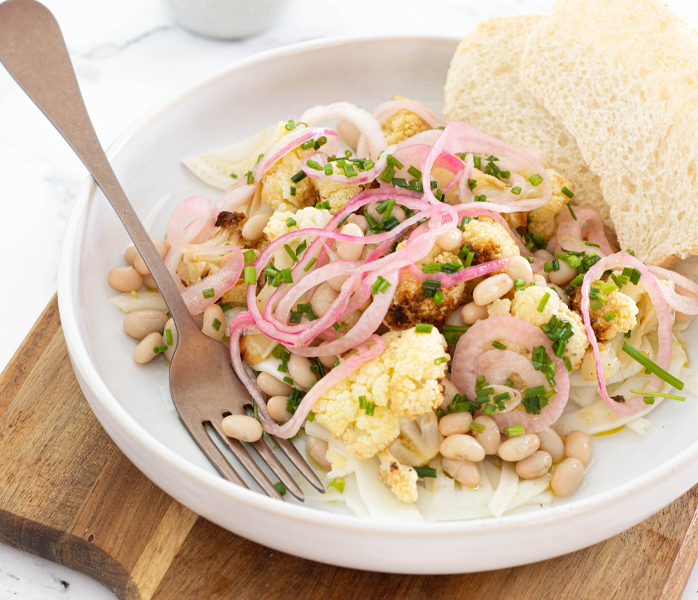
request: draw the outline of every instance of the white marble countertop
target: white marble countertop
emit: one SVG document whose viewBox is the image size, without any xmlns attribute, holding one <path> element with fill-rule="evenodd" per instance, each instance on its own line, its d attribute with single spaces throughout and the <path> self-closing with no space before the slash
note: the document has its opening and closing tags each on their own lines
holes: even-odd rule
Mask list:
<svg viewBox="0 0 698 600">
<path fill-rule="evenodd" d="M 355 34 L 403 34 L 464 37 L 478 22 L 491 16 L 550 11 L 554 0 L 491 0 L 484 2 L 449 0 L 402 0 L 398 2 L 355 0 L 349 5 L 339 0 L 289 0 L 276 26 L 252 39 L 231 42 L 217 41 L 193 35 L 175 24 L 166 7 L 159 0 L 44 0 L 61 25 L 96 132 L 106 148 L 122 130 L 153 105 L 208 74 L 236 60 L 272 47 L 320 37 Z M 0 370 L 5 366 L 56 290 L 56 258 L 69 209 L 87 175 L 85 169 L 60 137 L 4 70 L 0 68 L 0 194 L 4 227 L 0 242 L 0 254 L 11 260 L 6 266 L 27 263 L 31 269 L 12 268 L 13 285 L 6 280 L 0 298 Z M 0 544 L 0 600 L 11 598 L 46 600 L 60 599 L 87 600 L 114 599 L 114 594 L 84 575 L 45 560 Z M 693 0 L 665 0 L 670 7 L 698 28 L 698 4 Z M 694 598 L 698 592 L 698 574 L 695 570 L 683 598 Z"/>
</svg>

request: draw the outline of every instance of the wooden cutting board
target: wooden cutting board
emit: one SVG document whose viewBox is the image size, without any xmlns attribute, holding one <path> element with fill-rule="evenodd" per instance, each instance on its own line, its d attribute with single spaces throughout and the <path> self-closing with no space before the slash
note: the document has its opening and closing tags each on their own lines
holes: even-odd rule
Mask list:
<svg viewBox="0 0 698 600">
<path fill-rule="evenodd" d="M 609 540 L 573 554 L 524 567 L 467 575 L 439 576 L 406 576 L 364 572 L 319 564 L 271 550 L 219 528 L 173 500 L 142 475 L 114 445 L 92 413 L 81 392 L 71 368 L 54 298 L 0 378 L 0 541 L 85 573 L 109 587 L 121 600 L 183 599 L 191 600 L 297 598 L 316 600 L 331 598 L 379 598 L 402 599 L 466 597 L 470 600 L 531 599 L 589 600 L 594 599 L 680 599 L 698 553 L 698 486 L 652 518 Z"/>
</svg>

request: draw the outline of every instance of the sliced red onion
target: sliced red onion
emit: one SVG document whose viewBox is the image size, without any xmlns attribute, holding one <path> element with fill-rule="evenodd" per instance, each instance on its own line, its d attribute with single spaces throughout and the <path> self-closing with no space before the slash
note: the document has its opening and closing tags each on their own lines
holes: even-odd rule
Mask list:
<svg viewBox="0 0 698 600">
<path fill-rule="evenodd" d="M 233 212 L 246 205 L 256 192 L 257 186 L 253 184 L 237 183 L 229 187 L 221 199 L 212 210 L 217 217 L 220 212 L 225 211 L 229 211 Z"/>
<path fill-rule="evenodd" d="M 463 269 L 452 274 L 438 273 L 423 273 L 421 265 L 413 264 L 409 265 L 407 270 L 411 276 L 420 281 L 431 279 L 442 281 L 442 288 L 448 288 L 459 284 L 505 268 L 511 257 L 505 257 L 476 265 Z"/>
<path fill-rule="evenodd" d="M 431 129 L 433 130 L 424 131 L 416 134 L 398 143 L 397 148 L 398 151 L 413 145 L 421 144 L 431 146 L 439 139 L 443 132 L 441 129 Z"/>
<path fill-rule="evenodd" d="M 656 364 L 667 371 L 671 362 L 672 332 L 673 319 L 663 293 L 662 288 L 656 278 L 641 261 L 625 252 L 619 252 L 604 258 L 595 264 L 585 275 L 581 289 L 581 313 L 587 335 L 597 367 L 596 372 L 599 393 L 613 410 L 622 415 L 630 416 L 646 408 L 642 395 L 635 395 L 624 402 L 616 402 L 609 397 L 603 374 L 602 362 L 598 345 L 591 323 L 589 312 L 590 304 L 589 292 L 593 281 L 600 279 L 605 270 L 626 267 L 637 269 L 641 274 L 641 280 L 655 308 L 658 321 L 658 348 Z M 650 392 L 659 391 L 662 387 L 663 381 L 653 374 L 644 389 Z"/>
<path fill-rule="evenodd" d="M 200 255 L 229 251 L 231 246 L 219 246 L 215 247 L 199 244 L 187 243 L 188 238 L 204 240 L 209 237 L 214 228 L 217 214 L 212 209 L 210 200 L 201 196 L 195 196 L 187 199 L 180 203 L 173 212 L 168 222 L 167 231 L 168 240 L 172 248 L 182 253 L 190 253 Z M 191 221 L 191 230 L 186 224 Z"/>
<path fill-rule="evenodd" d="M 558 244 L 563 248 L 569 250 L 578 251 L 579 243 L 583 243 L 583 225 L 587 224 L 587 240 L 591 243 L 597 245 L 602 253 L 607 256 L 613 254 L 613 250 L 605 235 L 603 221 L 596 211 L 588 208 L 575 206 L 573 209 L 577 220 L 573 219 L 569 210 L 561 210 L 559 226 L 556 235 Z M 573 249 L 570 245 L 570 242 L 578 244 Z M 584 251 L 589 251 L 588 245 Z"/>
<path fill-rule="evenodd" d="M 470 398 L 475 398 L 477 394 L 475 390 L 477 377 L 483 375 L 489 384 L 503 384 L 512 373 L 517 373 L 526 381 L 527 388 L 542 385 L 538 376 L 529 359 L 506 350 L 492 350 L 492 343 L 509 341 L 521 345 L 530 352 L 537 346 L 544 346 L 549 356 L 556 365 L 555 380 L 557 393 L 552 396 L 539 415 L 529 414 L 523 411 L 514 411 L 506 413 L 496 413 L 491 417 L 502 427 L 522 424 L 527 433 L 535 433 L 548 427 L 558 419 L 567 402 L 569 393 L 569 377 L 565 364 L 553 354 L 551 341 L 540 328 L 525 321 L 509 316 L 499 316 L 480 321 L 463 334 L 458 342 L 452 363 L 452 381 L 461 393 L 466 394 Z"/>
<path fill-rule="evenodd" d="M 433 128 L 445 126 L 443 120 L 432 110 L 420 103 L 412 100 L 405 99 L 397 100 L 388 101 L 381 104 L 373 111 L 373 115 L 381 125 L 397 112 L 401 110 L 407 110 L 417 115 L 424 121 Z"/>
<path fill-rule="evenodd" d="M 226 246 L 226 250 L 231 250 L 234 257 L 215 273 L 186 288 L 182 296 L 192 316 L 198 314 L 211 305 L 218 301 L 222 295 L 230 289 L 238 282 L 245 263 L 242 251 L 238 246 Z M 209 297 L 204 297 L 203 291 L 213 289 L 213 295 Z"/>
<path fill-rule="evenodd" d="M 269 169 L 273 165 L 284 156 L 299 146 L 306 141 L 324 136 L 327 138 L 327 143 L 322 147 L 331 154 L 336 154 L 338 147 L 338 135 L 333 129 L 327 128 L 314 128 L 298 127 L 285 135 L 268 150 L 253 169 L 254 179 L 255 183 L 259 183 Z"/>
<path fill-rule="evenodd" d="M 299 120 L 311 126 L 326 119 L 344 119 L 357 127 L 365 140 L 364 144 L 367 148 L 366 153 L 376 162 L 380 152 L 386 150 L 388 145 L 380 125 L 370 113 L 352 104 L 345 102 L 338 102 L 328 105 L 321 105 L 313 107 L 305 111 Z M 359 155 L 357 147 L 357 155 L 366 156 L 363 152 Z"/>
<path fill-rule="evenodd" d="M 661 289 L 668 304 L 673 308 L 679 312 L 688 315 L 693 315 L 698 314 L 698 285 L 694 282 L 682 275 L 673 271 L 659 267 L 649 266 L 648 270 L 657 277 L 673 282 L 676 289 L 684 294 L 677 293 L 673 290 L 659 281 Z"/>
</svg>

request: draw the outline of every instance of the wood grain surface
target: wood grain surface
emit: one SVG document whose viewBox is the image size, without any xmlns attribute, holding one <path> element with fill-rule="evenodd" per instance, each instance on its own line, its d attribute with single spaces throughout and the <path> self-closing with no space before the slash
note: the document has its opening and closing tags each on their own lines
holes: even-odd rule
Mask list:
<svg viewBox="0 0 698 600">
<path fill-rule="evenodd" d="M 312 600 L 330 598 L 382 598 L 399 599 L 444 598 L 541 600 L 640 599 L 679 600 L 698 554 L 698 486 L 650 519 L 602 544 L 552 560 L 517 568 L 466 575 L 438 576 L 406 576 L 364 572 L 324 565 L 274 551 L 241 538 L 201 518 L 162 492 L 136 469 L 110 440 L 88 407 L 71 368 L 54 298 L 2 375 L 0 385 L 0 541 L 79 570 L 101 582 L 123 600 L 198 600 L 300 598 Z"/>
</svg>

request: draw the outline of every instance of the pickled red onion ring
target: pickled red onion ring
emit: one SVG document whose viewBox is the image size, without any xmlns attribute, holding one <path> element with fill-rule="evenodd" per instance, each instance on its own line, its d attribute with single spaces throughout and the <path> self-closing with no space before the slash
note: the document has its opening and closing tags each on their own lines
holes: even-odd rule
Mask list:
<svg viewBox="0 0 698 600">
<path fill-rule="evenodd" d="M 659 267 L 649 266 L 648 270 L 658 278 L 660 277 L 673 283 L 676 289 L 684 293 L 678 293 L 659 281 L 662 292 L 668 304 L 673 308 L 679 312 L 688 315 L 693 315 L 698 314 L 698 285 L 694 282 L 682 275 L 673 271 Z"/>
<path fill-rule="evenodd" d="M 215 273 L 186 288 L 181 294 L 192 316 L 198 314 L 208 307 L 217 302 L 220 297 L 237 283 L 243 270 L 245 262 L 242 251 L 239 247 L 232 245 L 226 247 L 226 250 L 231 250 L 234 257 Z M 204 296 L 203 291 L 213 289 L 213 295 Z"/>
<path fill-rule="evenodd" d="M 599 279 L 605 270 L 626 267 L 637 269 L 641 274 L 641 280 L 656 311 L 658 322 L 658 348 L 656 364 L 665 370 L 669 369 L 671 362 L 672 332 L 673 319 L 663 293 L 662 288 L 656 278 L 641 261 L 625 252 L 619 252 L 604 258 L 598 262 L 586 273 L 581 288 L 581 313 L 596 365 L 602 365 L 600 353 L 589 315 L 590 301 L 589 293 L 593 281 Z M 602 370 L 597 367 L 596 372 L 599 393 L 611 409 L 622 415 L 631 416 L 646 408 L 642 395 L 635 395 L 623 402 L 615 402 L 608 394 Z M 664 382 L 657 376 L 653 374 L 644 389 L 650 392 L 660 391 Z"/>
<path fill-rule="evenodd" d="M 539 385 L 537 376 L 530 383 L 525 377 L 533 374 L 528 367 L 521 367 L 524 361 L 533 367 L 529 359 L 523 357 L 514 359 L 511 351 L 492 350 L 492 343 L 508 341 L 519 344 L 531 352 L 535 346 L 544 346 L 548 355 L 556 365 L 555 378 L 555 387 L 557 391 L 538 415 L 516 410 L 506 413 L 494 413 L 492 417 L 500 427 L 522 424 L 527 433 L 535 433 L 548 427 L 559 418 L 567 402 L 569 394 L 569 376 L 564 362 L 554 355 L 551 341 L 540 328 L 520 319 L 509 316 L 501 316 L 479 321 L 463 334 L 457 344 L 452 363 L 452 381 L 460 392 L 473 399 L 476 395 L 476 381 L 478 376 L 484 375 L 488 383 L 503 384 L 511 373 L 517 372 L 526 382 L 528 388 Z M 490 380 L 490 370 L 495 380 Z M 512 358 L 511 362 L 503 358 Z"/>
<path fill-rule="evenodd" d="M 371 158 L 376 162 L 380 152 L 386 150 L 388 144 L 379 124 L 371 113 L 348 102 L 339 102 L 328 105 L 321 105 L 313 107 L 305 111 L 298 121 L 312 126 L 323 120 L 336 118 L 345 120 L 356 126 L 362 134 L 362 138 Z"/>
<path fill-rule="evenodd" d="M 565 244 L 568 242 L 583 242 L 583 225 L 587 224 L 587 239 L 590 243 L 598 245 L 600 250 L 604 255 L 608 256 L 614 253 L 613 249 L 605 235 L 603 221 L 596 211 L 583 207 L 572 207 L 577 218 L 578 219 L 574 220 L 569 210 L 562 210 L 560 214 L 560 220 L 556 236 L 558 244 L 563 248 L 577 251 Z"/>
<path fill-rule="evenodd" d="M 194 218 L 190 225 L 194 226 L 191 232 L 191 237 L 197 239 L 207 239 L 214 228 L 217 214 L 212 209 L 210 200 L 202 196 L 194 196 L 186 199 L 175 208 L 168 222 L 167 229 L 168 240 L 172 248 L 179 252 L 203 255 L 230 251 L 232 246 L 218 246 L 214 247 L 201 244 L 187 243 L 188 227 L 184 225 Z"/>
<path fill-rule="evenodd" d="M 511 257 L 505 257 L 465 268 L 460 270 L 452 274 L 438 273 L 424 273 L 420 266 L 413 264 L 409 265 L 407 270 L 410 275 L 419 281 L 423 281 L 427 279 L 438 280 L 442 282 L 442 288 L 448 288 L 459 284 L 505 268 Z"/>
</svg>

